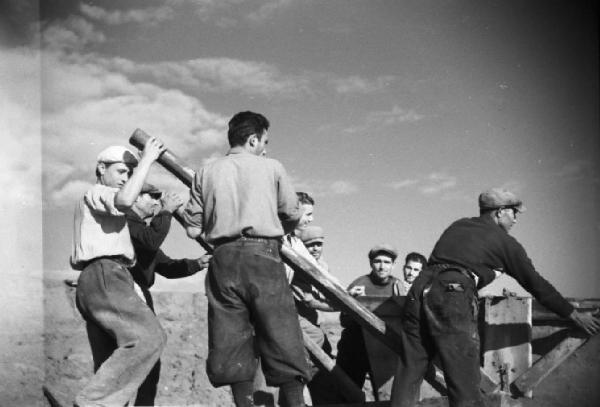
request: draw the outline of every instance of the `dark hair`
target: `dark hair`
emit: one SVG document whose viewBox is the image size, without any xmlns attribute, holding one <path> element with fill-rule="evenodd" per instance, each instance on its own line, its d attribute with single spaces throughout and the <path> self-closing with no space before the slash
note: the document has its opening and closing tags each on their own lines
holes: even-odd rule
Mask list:
<svg viewBox="0 0 600 407">
<path fill-rule="evenodd" d="M 308 193 L 304 192 L 296 192 L 300 204 L 307 204 L 314 205 L 314 200 Z"/>
<path fill-rule="evenodd" d="M 245 144 L 250 135 L 256 134 L 259 140 L 260 140 L 264 132 L 269 129 L 270 123 L 263 115 L 249 111 L 236 113 L 229 121 L 228 140 L 231 147 Z"/>
<path fill-rule="evenodd" d="M 427 265 L 427 259 L 421 254 L 417 252 L 411 252 L 406 256 L 405 260 L 405 264 L 409 262 L 410 261 L 418 262 L 425 266 Z"/>
</svg>

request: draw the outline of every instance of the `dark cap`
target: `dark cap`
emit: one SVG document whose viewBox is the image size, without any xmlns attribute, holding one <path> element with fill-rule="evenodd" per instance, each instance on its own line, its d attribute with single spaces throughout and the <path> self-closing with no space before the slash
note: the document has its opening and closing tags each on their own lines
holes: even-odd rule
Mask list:
<svg viewBox="0 0 600 407">
<path fill-rule="evenodd" d="M 478 200 L 480 209 L 496 209 L 506 207 L 514 208 L 519 212 L 524 212 L 526 209 L 522 202 L 514 193 L 502 188 L 492 188 L 481 193 Z"/>
<path fill-rule="evenodd" d="M 374 246 L 369 252 L 368 256 L 370 261 L 378 255 L 381 254 L 385 254 L 390 256 L 394 262 L 397 257 L 397 251 L 394 247 L 389 244 L 385 243 L 381 244 L 379 244 Z"/>
<path fill-rule="evenodd" d="M 146 193 L 158 199 L 162 196 L 162 191 L 157 188 L 153 185 L 149 183 L 144 183 L 142 188 L 140 192 L 140 194 Z"/>
<path fill-rule="evenodd" d="M 300 230 L 299 238 L 301 239 L 303 243 L 308 244 L 316 242 L 324 242 L 324 233 L 322 227 L 312 225 L 308 225 Z"/>
</svg>

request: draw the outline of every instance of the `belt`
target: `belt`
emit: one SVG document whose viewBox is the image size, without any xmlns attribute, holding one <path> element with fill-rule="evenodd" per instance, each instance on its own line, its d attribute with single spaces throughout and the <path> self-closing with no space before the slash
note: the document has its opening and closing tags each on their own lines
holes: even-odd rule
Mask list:
<svg viewBox="0 0 600 407">
<path fill-rule="evenodd" d="M 212 242 L 212 243 L 215 248 L 224 244 L 235 242 L 242 242 L 246 241 L 251 242 L 259 242 L 270 243 L 276 241 L 280 241 L 280 237 L 251 236 L 243 235 L 241 236 L 229 237 L 219 238 Z"/>
<path fill-rule="evenodd" d="M 97 261 L 98 260 L 109 260 L 114 261 L 121 264 L 125 267 L 128 268 L 132 266 L 133 265 L 131 260 L 126 257 L 122 255 L 116 255 L 112 256 L 101 256 L 94 258 L 82 263 L 80 267 L 82 269 L 86 267 L 93 262 Z"/>
<path fill-rule="evenodd" d="M 475 281 L 475 277 L 474 277 L 473 273 L 466 268 L 458 265 L 450 264 L 436 264 L 432 266 L 431 265 L 430 270 L 435 274 L 440 274 L 444 272 L 451 271 L 457 271 L 467 277 Z"/>
</svg>

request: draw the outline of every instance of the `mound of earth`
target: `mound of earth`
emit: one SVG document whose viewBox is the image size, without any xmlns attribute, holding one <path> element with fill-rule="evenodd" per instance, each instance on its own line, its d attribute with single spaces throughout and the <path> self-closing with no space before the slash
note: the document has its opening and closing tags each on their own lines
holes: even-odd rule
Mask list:
<svg viewBox="0 0 600 407">
<path fill-rule="evenodd" d="M 1 405 L 47 405 L 41 396 L 33 401 L 25 397 L 33 391 L 40 396 L 42 381 L 51 389 L 58 399 L 66 405 L 71 405 L 75 395 L 84 385 L 92 374 L 92 359 L 83 321 L 76 308 L 74 300 L 75 289 L 64 284 L 62 278 L 44 280 L 44 313 L 43 354 L 36 352 L 35 347 L 40 344 L 40 335 L 15 334 L 9 338 L 17 344 L 20 351 L 12 355 L 7 366 L 10 370 L 3 372 L 4 391 L 9 384 L 12 398 L 3 398 Z M 209 383 L 204 369 L 207 353 L 206 298 L 202 292 L 155 292 L 154 296 L 156 312 L 168 335 L 168 342 L 162 357 L 162 367 L 157 399 L 157 405 L 174 406 L 234 406 L 228 388 L 216 389 Z M 562 364 L 534 389 L 533 399 L 518 399 L 524 407 L 596 406 L 600 400 L 600 342 L 600 335 L 595 337 Z M 330 314 L 324 321 L 323 326 L 335 348 L 340 336 L 337 314 Z M 367 393 L 367 400 L 373 400 L 367 384 L 364 389 Z M 11 391 L 19 388 L 26 389 L 23 393 Z"/>
</svg>

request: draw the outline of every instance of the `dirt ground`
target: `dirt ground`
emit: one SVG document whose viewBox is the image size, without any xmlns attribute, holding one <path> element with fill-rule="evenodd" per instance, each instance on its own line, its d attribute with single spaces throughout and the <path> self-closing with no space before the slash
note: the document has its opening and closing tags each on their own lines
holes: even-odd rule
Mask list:
<svg viewBox="0 0 600 407">
<path fill-rule="evenodd" d="M 2 377 L 5 378 L 0 406 L 46 406 L 41 390 L 42 383 L 46 384 L 65 405 L 71 405 L 75 394 L 86 383 L 92 372 L 92 360 L 83 322 L 74 304 L 74 289 L 65 285 L 61 279 L 45 279 L 44 284 L 44 320 L 43 335 L 29 335 L 15 333 L 11 336 L 3 335 L 17 350 L 9 360 Z M 233 406 L 232 400 L 228 389 L 215 389 L 209 384 L 204 370 L 207 351 L 206 318 L 206 297 L 201 293 L 179 292 L 159 292 L 154 295 L 157 313 L 168 335 L 168 343 L 162 357 L 163 365 L 157 400 L 157 404 L 165 406 Z M 600 399 L 600 335 L 593 338 L 553 372 L 534 390 L 534 399 L 519 399 L 525 407 L 542 406 L 546 407 L 597 406 Z M 335 315 L 326 320 L 324 326 L 335 345 L 339 339 L 340 329 Z M 41 355 L 35 350 L 43 339 L 43 351 Z"/>
</svg>

